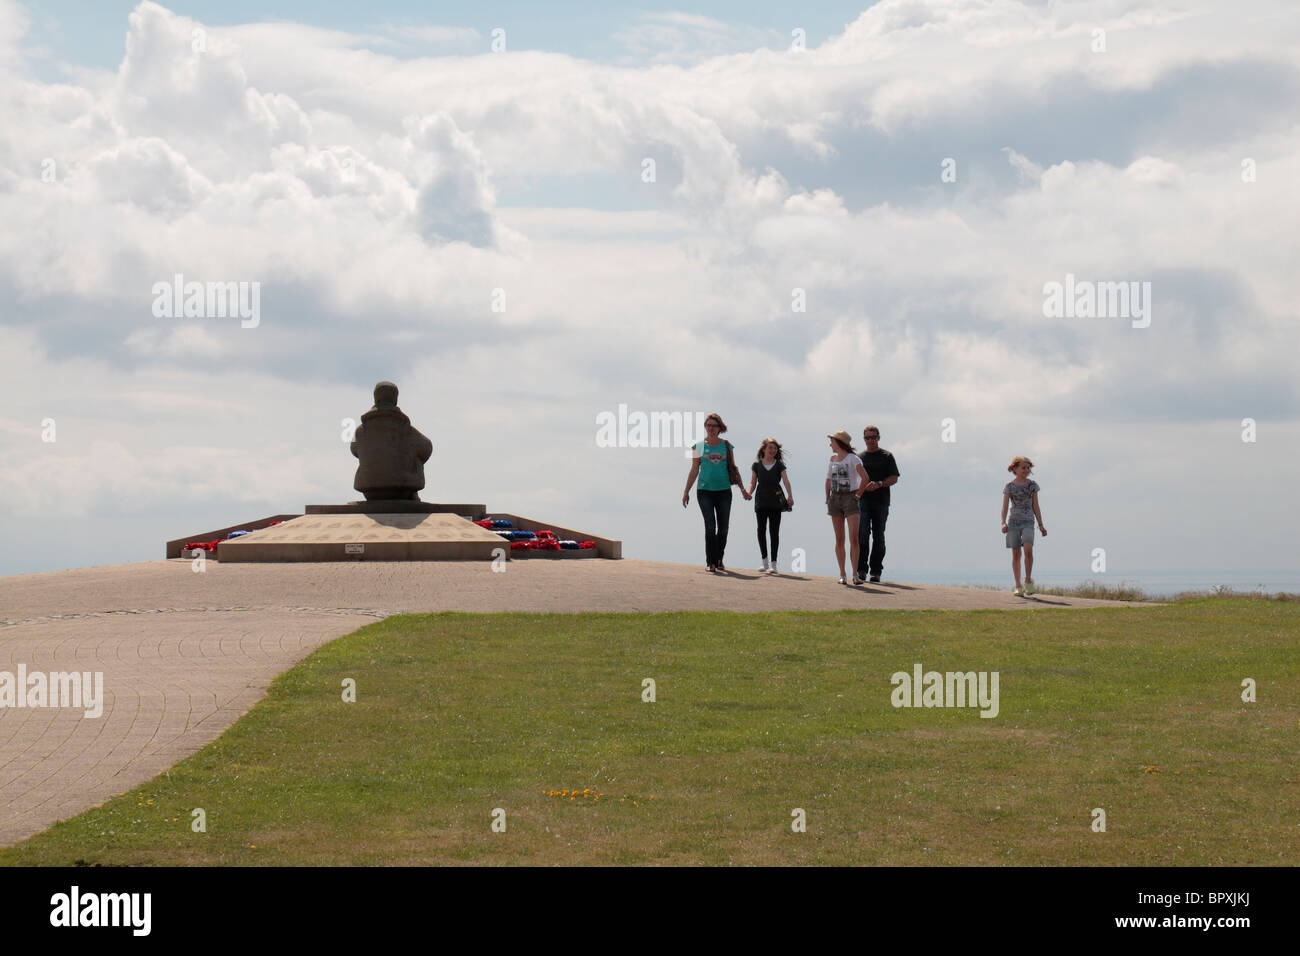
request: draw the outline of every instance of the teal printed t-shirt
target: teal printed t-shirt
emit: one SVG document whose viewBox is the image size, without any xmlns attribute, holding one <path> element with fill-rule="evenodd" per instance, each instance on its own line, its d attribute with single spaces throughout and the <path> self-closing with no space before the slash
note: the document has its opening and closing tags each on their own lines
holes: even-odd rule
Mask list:
<svg viewBox="0 0 1300 956">
<path fill-rule="evenodd" d="M 715 446 L 709 446 L 702 440 L 695 444 L 694 449 L 698 456 L 700 463 L 697 485 L 698 490 L 711 491 L 725 491 L 730 490 L 731 484 L 727 460 L 727 445 L 724 440 Z"/>
</svg>

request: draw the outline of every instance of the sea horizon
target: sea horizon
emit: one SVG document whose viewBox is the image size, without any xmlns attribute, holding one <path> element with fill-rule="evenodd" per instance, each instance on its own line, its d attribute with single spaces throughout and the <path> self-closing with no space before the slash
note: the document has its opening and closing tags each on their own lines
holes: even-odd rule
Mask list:
<svg viewBox="0 0 1300 956">
<path fill-rule="evenodd" d="M 1231 570 L 1225 571 L 1144 569 L 1100 574 L 1046 571 L 1036 573 L 1034 580 L 1041 587 L 1085 585 L 1089 583 L 1107 587 L 1127 586 L 1136 588 L 1154 597 L 1171 597 L 1183 592 L 1210 591 L 1221 588 L 1250 593 L 1261 592 L 1270 594 L 1281 592 L 1300 593 L 1300 570 Z M 1013 588 L 1010 569 L 934 570 L 891 569 L 887 567 L 883 580 L 939 586 L 959 586 Z"/>
</svg>

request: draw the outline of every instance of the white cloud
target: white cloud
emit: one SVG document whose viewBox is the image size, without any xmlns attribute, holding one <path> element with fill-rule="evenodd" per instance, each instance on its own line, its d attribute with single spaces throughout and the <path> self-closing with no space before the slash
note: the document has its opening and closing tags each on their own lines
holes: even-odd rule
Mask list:
<svg viewBox="0 0 1300 956">
<path fill-rule="evenodd" d="M 464 241 L 474 246 L 488 248 L 496 246 L 496 226 L 494 222 L 495 198 L 481 153 L 475 146 L 471 137 L 459 130 L 451 116 L 438 114 L 408 124 L 410 139 L 421 158 L 417 161 L 422 168 L 422 183 L 417 201 L 416 217 L 421 237 L 433 243 Z"/>
<path fill-rule="evenodd" d="M 171 360 L 215 359 L 229 356 L 233 350 L 204 327 L 186 323 L 169 329 L 154 327 L 139 328 L 129 333 L 124 342 L 125 347 L 136 355 Z"/>
<path fill-rule="evenodd" d="M 1257 18 L 1129 0 L 1093 5 L 882 0 L 828 42 L 800 53 L 765 48 L 728 25 L 680 13 L 647 18 L 681 62 L 616 67 L 545 52 L 406 58 L 385 55 L 399 39 L 441 41 L 390 27 L 385 38 L 279 22 L 215 28 L 144 2 L 131 15 L 120 69 L 45 85 L 24 73 L 20 6 L 0 0 L 0 70 L 14 73 L 0 108 L 0 317 L 7 339 L 1 354 L 0 509 L 96 511 L 135 501 L 180 505 L 349 498 L 350 468 L 337 443 L 338 419 L 364 410 L 373 380 L 394 377 L 441 450 L 429 496 L 514 502 L 518 481 L 484 475 L 477 462 L 504 443 L 539 438 L 538 468 L 558 478 L 534 498 L 576 520 L 590 505 L 669 555 L 675 533 L 653 512 L 625 514 L 609 489 L 622 487 L 628 462 L 590 447 L 593 413 L 618 406 L 739 410 L 737 434 L 786 427 L 807 468 L 828 422 L 869 414 L 901 441 L 916 441 L 949 414 L 999 442 L 1034 435 L 1069 467 L 1089 466 L 1069 436 L 1110 421 L 1118 449 L 1151 448 L 1150 421 L 1296 417 L 1292 227 L 1300 216 L 1300 145 L 1293 125 L 1297 31 L 1278 4 L 1257 4 Z M 1042 285 L 1070 273 L 1089 280 L 1152 280 L 1157 294 L 1153 327 L 1043 319 Z M 151 284 L 179 272 L 196 281 L 261 281 L 262 324 L 152 318 Z M 559 180 L 579 201 L 522 208 L 500 197 Z M 1200 486 L 1177 478 L 1157 522 L 1168 531 Z M 599 208 L 586 183 L 625 183 L 634 209 Z M 640 464 L 630 489 L 638 501 L 658 500 L 658 465 Z M 1255 93 L 1229 114 L 1210 110 L 1224 85 Z M 58 445 L 41 447 L 36 423 L 49 414 L 61 421 Z M 1088 50 L 1093 23 L 1108 29 L 1108 53 Z M 958 157 L 958 183 L 939 182 L 943 157 Z M 914 453 L 939 470 L 944 452 L 921 442 Z M 1257 159 L 1257 182 L 1240 179 L 1242 158 Z M 791 310 L 793 288 L 806 290 L 807 312 Z M 656 160 L 657 181 L 641 182 L 643 159 Z M 491 310 L 493 289 L 505 290 L 506 311 Z M 55 160 L 55 181 L 41 180 L 43 158 Z"/>
<path fill-rule="evenodd" d="M 428 47 L 434 47 L 443 52 L 470 52 L 482 46 L 482 35 L 474 28 L 433 25 L 401 24 L 385 23 L 378 28 L 378 32 L 408 44 L 418 44 Z"/>
<path fill-rule="evenodd" d="M 809 193 L 801 193 L 791 196 L 784 201 L 783 208 L 786 212 L 814 216 L 827 216 L 842 217 L 847 215 L 843 200 L 830 189 L 819 189 Z"/>
<path fill-rule="evenodd" d="M 1010 165 L 1017 170 L 1022 182 L 1040 182 L 1043 172 L 1042 167 L 1034 163 L 1024 156 L 1009 147 L 1003 147 L 1003 152 L 1007 153 Z"/>
<path fill-rule="evenodd" d="M 614 34 L 612 38 L 628 52 L 623 62 L 673 63 L 680 64 L 695 63 L 727 53 L 742 52 L 775 45 L 788 45 L 788 40 L 775 31 L 728 23 L 709 17 L 677 11 L 642 13 L 634 23 Z"/>
<path fill-rule="evenodd" d="M 128 139 L 116 147 L 91 158 L 86 167 L 95 176 L 99 196 L 109 202 L 131 202 L 164 218 L 171 218 L 190 209 L 211 191 L 211 185 L 206 178 L 192 169 L 184 157 L 171 148 L 166 141 L 155 137 Z"/>
<path fill-rule="evenodd" d="M 0 70 L 13 69 L 21 63 L 20 44 L 27 32 L 30 22 L 30 16 L 25 8 L 13 0 L 4 0 L 0 5 Z"/>
</svg>

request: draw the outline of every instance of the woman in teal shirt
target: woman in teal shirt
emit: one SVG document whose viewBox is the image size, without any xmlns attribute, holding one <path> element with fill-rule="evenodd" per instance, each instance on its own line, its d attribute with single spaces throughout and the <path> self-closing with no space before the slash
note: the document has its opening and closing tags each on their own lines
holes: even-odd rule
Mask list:
<svg viewBox="0 0 1300 956">
<path fill-rule="evenodd" d="M 719 437 L 728 429 L 718 414 L 712 413 L 705 420 L 706 438 L 693 446 L 693 459 L 682 500 L 683 507 L 688 507 L 691 488 L 698 478 L 697 499 L 704 518 L 707 568 L 708 572 L 724 572 L 723 557 L 727 538 L 732 497 L 730 488 L 733 483 L 740 485 L 744 499 L 748 501 L 752 497 L 745 489 L 737 471 L 733 473 L 734 463 L 732 445 Z"/>
</svg>

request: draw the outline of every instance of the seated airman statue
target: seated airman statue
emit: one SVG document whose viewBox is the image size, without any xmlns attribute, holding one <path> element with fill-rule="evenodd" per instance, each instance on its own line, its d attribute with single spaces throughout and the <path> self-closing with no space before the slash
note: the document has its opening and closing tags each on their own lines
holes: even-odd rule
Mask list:
<svg viewBox="0 0 1300 956">
<path fill-rule="evenodd" d="M 384 380 L 374 387 L 374 406 L 362 416 L 350 446 L 351 452 L 360 461 L 354 480 L 354 488 L 365 496 L 366 500 L 419 500 L 418 492 L 425 486 L 423 465 L 430 458 L 433 449 L 431 441 L 411 425 L 408 417 L 397 407 L 398 387 Z"/>
</svg>

